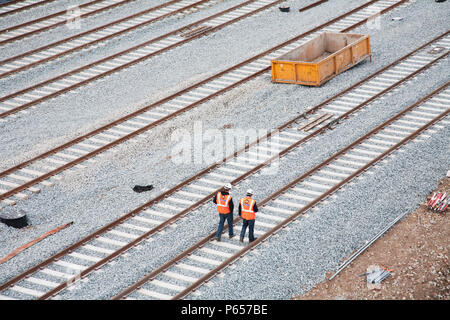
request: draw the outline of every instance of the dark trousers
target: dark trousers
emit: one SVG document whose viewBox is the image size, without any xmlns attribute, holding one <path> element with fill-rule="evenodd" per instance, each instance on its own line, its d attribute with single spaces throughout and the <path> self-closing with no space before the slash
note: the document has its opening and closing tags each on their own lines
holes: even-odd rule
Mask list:
<svg viewBox="0 0 450 320">
<path fill-rule="evenodd" d="M 240 237 L 240 238 L 244 238 L 246 233 L 247 225 L 249 228 L 249 240 L 250 242 L 254 240 L 254 230 L 255 220 L 250 220 L 242 219 L 243 221 Z"/>
<path fill-rule="evenodd" d="M 231 213 L 227 213 L 229 214 L 219 214 L 219 221 L 218 232 L 217 230 L 216 236 L 217 238 L 221 238 L 222 230 L 223 232 L 224 224 L 225 220 L 227 220 L 229 235 L 230 237 L 233 236 L 233 214 Z"/>
</svg>

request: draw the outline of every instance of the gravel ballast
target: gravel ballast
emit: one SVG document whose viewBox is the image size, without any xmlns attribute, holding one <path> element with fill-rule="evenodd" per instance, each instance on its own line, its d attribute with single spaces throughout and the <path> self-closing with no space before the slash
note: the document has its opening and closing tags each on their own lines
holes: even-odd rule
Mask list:
<svg viewBox="0 0 450 320">
<path fill-rule="evenodd" d="M 357 28 L 354 32 L 370 34 L 374 62 L 364 62 L 331 80 L 319 88 L 272 84 L 268 73 L 153 130 L 143 139 L 135 139 L 100 157 L 86 169 L 63 173 L 53 188 L 46 188 L 26 201 L 19 201 L 17 207 L 29 213 L 32 227 L 26 230 L 17 230 L 0 225 L 0 238 L 9 240 L 0 249 L 0 256 L 4 256 L 15 248 L 57 226 L 74 220 L 73 226 L 47 239 L 0 266 L 0 283 L 6 280 L 141 204 L 203 168 L 206 164 L 177 165 L 167 159 L 172 147 L 171 132 L 177 128 L 192 131 L 193 121 L 201 121 L 205 130 L 230 124 L 232 128 L 242 128 L 242 119 L 251 118 L 255 127 L 268 129 L 278 126 L 304 110 L 320 102 L 446 31 L 446 26 L 437 22 L 448 16 L 448 10 L 430 11 L 427 3 L 420 1 L 381 17 L 380 30 Z M 443 150 L 441 143 L 449 134 L 448 125 L 423 142 L 413 143 L 368 175 L 346 187 L 318 210 L 269 241 L 247 260 L 236 263 L 236 268 L 225 272 L 226 278 L 215 278 L 211 287 L 201 287 L 199 299 L 286 299 L 301 293 L 324 279 L 324 273 L 337 267 L 343 259 L 375 234 L 402 210 L 414 210 L 447 170 L 448 150 Z M 288 14 L 282 16 L 277 8 L 192 43 L 129 69 L 91 86 L 77 90 L 78 94 L 62 96 L 53 100 L 44 108 L 37 108 L 27 115 L 0 125 L 1 130 L 12 133 L 0 147 L 2 170 L 39 152 L 44 146 L 55 146 L 73 136 L 92 129 L 105 122 L 225 68 L 312 27 L 311 20 L 317 25 L 349 9 L 350 4 L 341 5 L 336 0 L 323 5 L 323 21 L 312 15 L 301 21 Z M 256 199 L 260 200 L 388 118 L 444 83 L 449 77 L 441 70 L 448 70 L 449 64 L 445 61 L 423 74 L 416 80 L 360 113 L 281 160 L 279 174 L 268 179 L 265 175 L 252 176 L 249 183 L 243 183 L 233 193 L 236 200 L 249 185 L 254 190 Z M 61 294 L 61 299 L 105 299 L 109 298 L 214 230 L 217 223 L 214 208 L 209 205 L 177 223 L 177 227 L 157 236 L 115 263 L 88 277 L 88 281 Z M 155 189 L 149 193 L 137 194 L 130 189 L 136 184 L 155 184 Z M 173 62 L 173 72 L 163 72 L 169 60 Z M 304 5 L 304 1 L 291 1 L 291 7 Z M 405 16 L 403 21 L 391 21 L 392 16 Z M 67 113 L 57 113 L 58 106 L 63 106 Z M 332 13 L 324 11 L 337 3 Z M 118 85 L 121 83 L 133 84 L 133 88 Z M 363 1 L 351 1 L 353 8 Z M 212 48 L 202 52 L 197 46 Z M 280 28 L 270 27 L 270 21 Z"/>
</svg>

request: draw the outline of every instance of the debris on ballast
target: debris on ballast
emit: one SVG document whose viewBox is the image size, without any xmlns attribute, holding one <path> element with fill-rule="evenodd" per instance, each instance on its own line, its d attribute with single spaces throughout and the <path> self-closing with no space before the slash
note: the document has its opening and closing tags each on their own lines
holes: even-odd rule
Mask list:
<svg viewBox="0 0 450 320">
<path fill-rule="evenodd" d="M 149 185 L 145 186 L 136 185 L 133 187 L 133 191 L 137 192 L 138 193 L 139 193 L 152 190 L 153 189 L 153 185 Z"/>
<path fill-rule="evenodd" d="M 439 192 L 434 192 L 430 199 L 428 200 L 427 204 L 427 208 L 430 210 L 442 213 L 445 213 L 448 207 L 449 203 L 449 196 L 448 192 L 441 192 L 437 191 Z"/>
</svg>

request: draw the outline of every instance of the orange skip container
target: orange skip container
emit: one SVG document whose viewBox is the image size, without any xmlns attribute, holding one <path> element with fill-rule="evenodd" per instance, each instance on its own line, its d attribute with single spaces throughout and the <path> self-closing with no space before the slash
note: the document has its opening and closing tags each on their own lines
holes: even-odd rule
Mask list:
<svg viewBox="0 0 450 320">
<path fill-rule="evenodd" d="M 271 61 L 272 79 L 273 82 L 290 83 L 313 86 L 319 86 L 335 76 L 367 58 L 372 59 L 369 36 L 362 34 L 325 32 L 312 39 Z"/>
</svg>

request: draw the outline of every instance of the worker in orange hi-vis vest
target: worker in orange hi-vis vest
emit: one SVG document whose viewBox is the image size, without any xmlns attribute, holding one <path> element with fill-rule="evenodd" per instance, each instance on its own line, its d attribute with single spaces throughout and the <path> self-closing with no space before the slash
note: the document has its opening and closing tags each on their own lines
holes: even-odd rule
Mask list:
<svg viewBox="0 0 450 320">
<path fill-rule="evenodd" d="M 255 200 L 252 199 L 253 191 L 249 188 L 245 197 L 240 200 L 238 211 L 239 209 L 239 215 L 243 218 L 243 223 L 240 236 L 240 242 L 243 242 L 245 235 L 247 227 L 249 227 L 249 243 L 257 239 L 254 236 L 255 213 L 259 211 Z"/>
<path fill-rule="evenodd" d="M 227 220 L 229 235 L 230 240 L 234 236 L 233 229 L 233 214 L 234 206 L 232 198 L 229 193 L 231 189 L 231 184 L 228 184 L 224 186 L 223 190 L 217 193 L 213 199 L 213 203 L 217 204 L 217 210 L 219 213 L 219 224 L 216 236 L 216 240 L 220 242 L 225 220 Z"/>
</svg>

